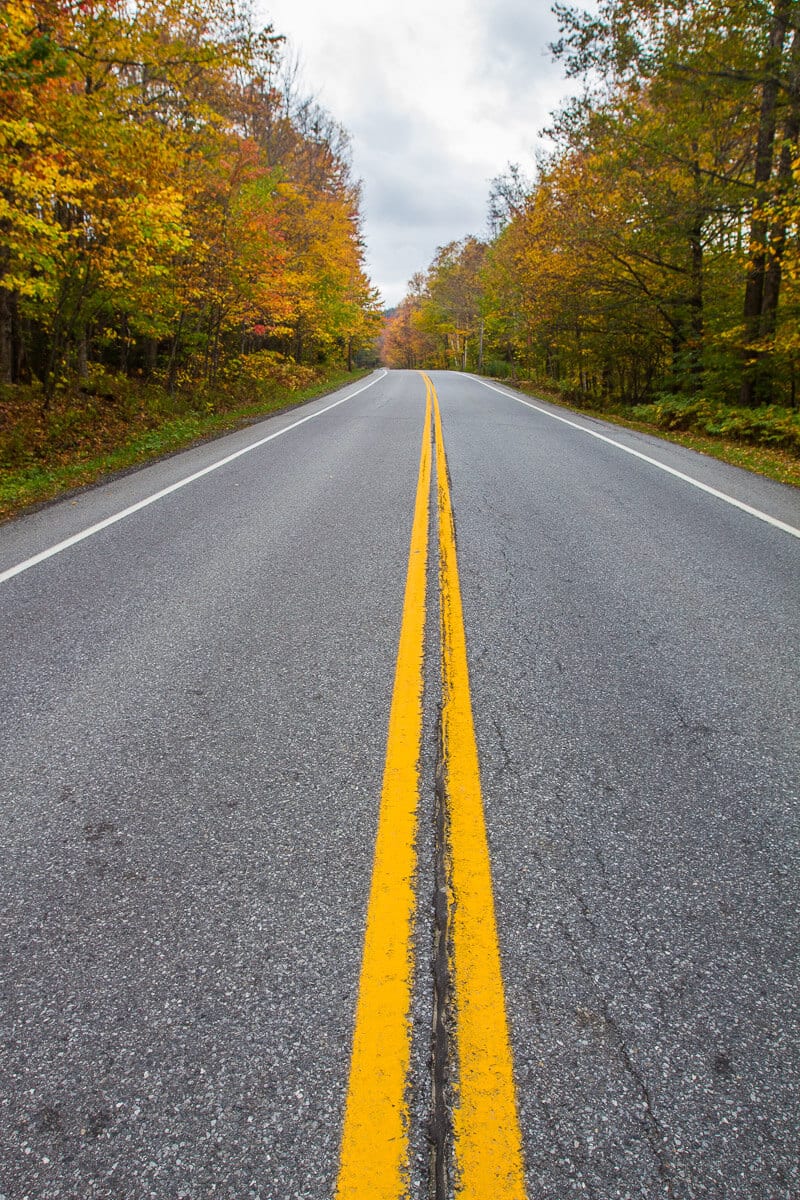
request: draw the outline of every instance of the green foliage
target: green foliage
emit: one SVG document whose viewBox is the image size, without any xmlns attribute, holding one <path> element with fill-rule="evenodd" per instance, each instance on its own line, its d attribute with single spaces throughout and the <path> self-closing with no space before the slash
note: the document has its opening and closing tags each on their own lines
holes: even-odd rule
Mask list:
<svg viewBox="0 0 800 1200">
<path fill-rule="evenodd" d="M 500 358 L 488 358 L 484 363 L 484 374 L 491 378 L 504 380 L 512 378 L 513 374 L 513 369 L 512 364 Z"/>
<path fill-rule="evenodd" d="M 668 397 L 651 404 L 635 406 L 629 409 L 631 416 L 661 429 L 671 431 L 695 431 L 712 436 L 753 445 L 769 446 L 784 449 L 800 456 L 800 412 L 776 406 L 765 406 L 753 409 L 733 406 L 704 398 L 688 401 L 673 397 Z"/>
</svg>

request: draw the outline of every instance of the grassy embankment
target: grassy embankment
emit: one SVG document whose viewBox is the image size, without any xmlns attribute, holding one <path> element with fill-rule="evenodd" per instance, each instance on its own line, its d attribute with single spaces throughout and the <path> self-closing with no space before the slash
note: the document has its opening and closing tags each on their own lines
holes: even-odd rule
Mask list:
<svg viewBox="0 0 800 1200">
<path fill-rule="evenodd" d="M 576 412 L 587 414 L 641 432 L 652 434 L 784 483 L 800 487 L 800 411 L 772 406 L 749 410 L 705 400 L 666 399 L 654 404 L 608 408 L 576 403 L 574 396 L 567 397 L 546 386 L 519 380 L 515 386 L 533 396 L 540 395 Z"/>
<path fill-rule="evenodd" d="M 185 387 L 171 397 L 163 387 L 116 376 L 96 375 L 88 384 L 62 389 L 47 407 L 35 388 L 0 386 L 0 521 L 31 505 L 44 502 L 118 472 L 174 452 L 356 381 L 370 371 L 300 367 L 288 363 L 282 371 L 273 369 L 268 372 L 221 382 L 215 389 Z"/>
</svg>

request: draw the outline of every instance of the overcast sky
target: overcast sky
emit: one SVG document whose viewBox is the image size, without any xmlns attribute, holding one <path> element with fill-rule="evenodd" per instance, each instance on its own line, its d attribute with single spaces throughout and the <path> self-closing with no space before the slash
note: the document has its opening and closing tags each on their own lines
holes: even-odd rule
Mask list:
<svg viewBox="0 0 800 1200">
<path fill-rule="evenodd" d="M 398 303 L 412 274 L 427 267 L 438 246 L 471 233 L 485 235 L 490 181 L 513 161 L 531 173 L 539 132 L 548 122 L 549 113 L 572 88 L 551 61 L 547 46 L 558 35 L 549 0 L 346 0 L 257 0 L 258 13 L 286 38 L 301 61 L 303 85 L 351 134 L 355 174 L 363 181 L 368 270 L 388 306 Z"/>
</svg>

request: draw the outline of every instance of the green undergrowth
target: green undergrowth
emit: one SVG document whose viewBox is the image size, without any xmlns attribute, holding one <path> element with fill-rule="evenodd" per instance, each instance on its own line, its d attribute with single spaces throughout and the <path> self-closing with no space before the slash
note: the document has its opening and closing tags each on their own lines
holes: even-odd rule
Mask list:
<svg viewBox="0 0 800 1200">
<path fill-rule="evenodd" d="M 650 404 L 625 407 L 601 407 L 575 403 L 574 395 L 568 396 L 522 381 L 513 385 L 530 394 L 540 394 L 573 411 L 587 414 L 636 431 L 652 434 L 729 463 L 800 488 L 800 412 L 775 406 L 752 409 L 744 409 L 703 399 L 689 401 L 678 398 L 669 398 Z"/>
<path fill-rule="evenodd" d="M 235 387 L 222 382 L 216 389 L 186 388 L 173 397 L 157 386 L 112 376 L 93 379 L 89 386 L 66 388 L 45 408 L 33 388 L 0 387 L 0 519 L 7 519 L 27 508 L 185 448 L 325 394 L 365 376 L 370 371 L 303 367 L 280 379 L 236 381 Z"/>
</svg>

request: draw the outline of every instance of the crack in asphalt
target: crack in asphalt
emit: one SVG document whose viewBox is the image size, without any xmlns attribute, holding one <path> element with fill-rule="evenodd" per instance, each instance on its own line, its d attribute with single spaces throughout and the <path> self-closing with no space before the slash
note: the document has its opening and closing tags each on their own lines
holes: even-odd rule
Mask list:
<svg viewBox="0 0 800 1200">
<path fill-rule="evenodd" d="M 433 1200 L 447 1200 L 452 1142 L 452 1117 L 449 1102 L 451 1046 L 450 1019 L 452 994 L 450 931 L 451 897 L 447 856 L 447 810 L 445 788 L 445 765 L 440 705 L 437 717 L 436 736 L 437 741 L 435 775 L 434 937 L 433 948 L 433 1019 L 431 1060 L 432 1090 L 430 1125 L 430 1165 L 429 1194 Z"/>
<path fill-rule="evenodd" d="M 502 757 L 502 762 L 496 772 L 502 778 L 512 770 L 513 762 L 511 752 L 506 739 L 504 731 L 500 723 L 494 715 L 491 716 L 492 724 L 496 733 L 497 741 Z"/>
<path fill-rule="evenodd" d="M 641 1122 L 646 1138 L 658 1165 L 659 1174 L 665 1186 L 665 1195 L 671 1200 L 676 1196 L 672 1186 L 673 1168 L 666 1153 L 666 1137 L 660 1122 L 655 1114 L 652 1095 L 642 1072 L 633 1059 L 626 1041 L 615 1017 L 610 1013 L 608 998 L 604 998 L 601 1011 L 616 1044 L 620 1059 L 630 1077 L 636 1084 L 641 1094 L 644 1106 L 644 1118 Z"/>
<path fill-rule="evenodd" d="M 600 1003 L 597 1011 L 601 1013 L 606 1029 L 615 1048 L 620 1062 L 640 1093 L 644 1111 L 639 1117 L 639 1124 L 657 1165 L 659 1176 L 664 1184 L 666 1200 L 677 1200 L 673 1185 L 674 1170 L 667 1153 L 667 1138 L 663 1127 L 656 1114 L 652 1094 L 643 1073 L 634 1060 L 620 1025 L 610 1010 L 611 999 L 600 992 L 598 996 Z M 596 987 L 596 978 L 583 958 L 574 935 L 565 922 L 560 922 L 559 926 L 563 936 L 570 948 L 577 966 L 588 981 Z M 590 925 L 586 912 L 582 912 L 585 922 Z M 583 911 L 583 902 L 581 897 L 578 904 Z"/>
</svg>

